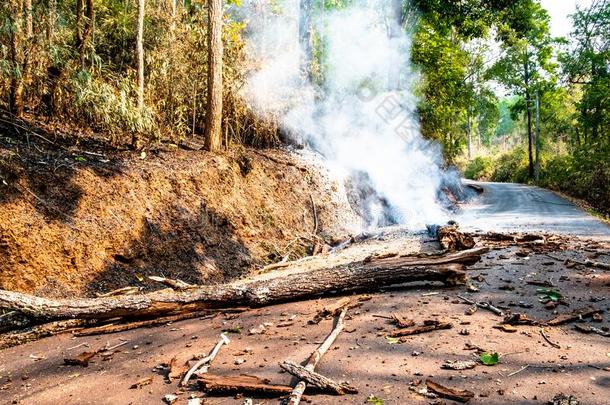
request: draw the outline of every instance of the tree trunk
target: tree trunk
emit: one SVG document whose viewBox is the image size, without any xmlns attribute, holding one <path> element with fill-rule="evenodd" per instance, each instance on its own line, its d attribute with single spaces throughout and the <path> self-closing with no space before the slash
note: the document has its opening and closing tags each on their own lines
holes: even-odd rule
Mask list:
<svg viewBox="0 0 610 405">
<path fill-rule="evenodd" d="M 142 110 L 144 106 L 144 59 L 143 36 L 144 25 L 145 7 L 145 0 L 138 0 L 138 6 L 137 28 L 136 45 L 136 55 L 137 65 L 138 81 L 137 106 L 139 110 Z"/>
<path fill-rule="evenodd" d="M 82 22 L 83 18 L 84 8 L 83 0 L 76 0 L 76 10 L 75 33 L 76 38 L 75 41 L 75 48 L 80 52 L 83 42 L 83 33 Z"/>
<path fill-rule="evenodd" d="M 11 77 L 9 100 L 10 112 L 18 117 L 23 113 L 22 94 L 22 88 L 23 84 L 21 72 L 22 46 L 22 40 L 23 4 L 21 0 L 12 0 L 10 15 L 14 17 L 12 21 L 14 28 L 10 34 L 10 47 L 9 51 L 13 71 Z"/>
<path fill-rule="evenodd" d="M 54 35 L 55 31 L 55 27 L 57 20 L 57 0 L 48 0 L 48 12 L 47 41 L 50 48 L 53 44 Z"/>
<path fill-rule="evenodd" d="M 478 248 L 445 255 L 420 257 L 415 256 L 380 258 L 370 258 L 329 268 L 323 266 L 313 270 L 286 270 L 273 274 L 266 274 L 227 284 L 203 286 L 190 290 L 177 292 L 164 290 L 146 294 L 98 298 L 68 299 L 46 299 L 20 293 L 0 290 L 0 308 L 18 311 L 35 320 L 46 321 L 77 318 L 90 319 L 104 319 L 127 316 L 131 318 L 176 314 L 205 309 L 241 306 L 262 306 L 282 302 L 293 301 L 335 291 L 350 292 L 359 290 L 374 289 L 389 285 L 418 281 L 440 281 L 450 285 L 463 283 L 465 279 L 464 264 L 471 264 L 479 260 L 487 248 Z"/>
<path fill-rule="evenodd" d="M 82 69 L 84 70 L 85 66 L 85 51 L 87 47 L 89 41 L 92 36 L 93 32 L 94 8 L 93 0 L 86 0 L 86 7 L 85 14 L 84 27 L 82 27 L 82 31 L 79 30 L 81 34 L 80 39 L 78 43 L 79 61 Z M 82 15 L 82 0 L 79 0 L 80 3 L 81 1 L 80 12 Z"/>
<path fill-rule="evenodd" d="M 222 35 L 222 0 L 208 0 L 208 72 L 207 95 L 205 134 L 205 146 L 208 151 L 217 151 L 221 148 L 222 138 L 221 130 L 222 110 L 223 106 L 222 93 L 223 82 L 222 75 L 222 67 L 223 47 L 221 33 Z"/>
<path fill-rule="evenodd" d="M 311 79 L 312 46 L 312 26 L 311 22 L 312 0 L 300 0 L 299 27 L 299 39 L 301 50 L 301 57 L 300 66 L 302 77 Z"/>
<path fill-rule="evenodd" d="M 403 7 L 402 0 L 392 0 L 390 3 L 390 12 L 388 25 L 389 29 L 389 37 L 391 41 L 396 41 L 402 35 L 403 25 L 402 27 L 403 19 Z M 388 78 L 388 91 L 398 91 L 401 87 L 400 79 L 401 67 L 397 62 L 389 65 Z"/>
<path fill-rule="evenodd" d="M 533 148 L 532 119 L 532 115 L 530 105 L 531 100 L 530 99 L 531 96 L 529 86 L 530 75 L 529 66 L 529 55 L 526 49 L 525 56 L 524 64 L 525 86 L 525 91 L 527 119 L 527 126 L 528 148 L 528 163 L 529 161 L 528 170 L 529 178 L 532 179 L 534 178 L 534 171 Z"/>
</svg>

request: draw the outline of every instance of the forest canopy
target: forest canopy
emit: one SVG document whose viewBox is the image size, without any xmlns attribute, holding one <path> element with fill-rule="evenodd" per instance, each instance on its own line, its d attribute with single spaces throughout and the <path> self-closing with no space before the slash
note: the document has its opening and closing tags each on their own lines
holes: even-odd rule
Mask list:
<svg viewBox="0 0 610 405">
<path fill-rule="evenodd" d="M 588 199 L 598 207 L 608 207 L 610 175 L 609 151 L 610 91 L 610 1 L 594 0 L 589 8 L 578 8 L 571 18 L 573 29 L 567 38 L 553 38 L 549 30 L 549 15 L 538 0 L 415 0 L 409 1 L 391 0 L 399 8 L 402 28 L 412 35 L 413 47 L 408 57 L 422 75 L 415 89 L 419 99 L 417 112 L 424 137 L 439 141 L 448 164 L 460 164 L 471 177 L 511 181 L 535 181 Z M 177 143 L 204 134 L 210 108 L 208 98 L 210 39 L 210 5 L 217 1 L 189 0 L 4 0 L 0 6 L 0 106 L 3 121 L 21 120 L 29 124 L 58 129 L 75 140 L 94 135 L 115 146 L 130 146 L 137 149 L 161 142 Z M 244 34 L 248 22 L 235 17 L 244 0 L 222 1 L 222 107 L 219 141 L 225 149 L 232 144 L 267 146 L 280 144 L 283 135 L 272 117 L 262 119 L 251 111 L 238 94 L 253 66 L 245 50 Z M 324 11 L 342 8 L 356 0 L 300 0 L 302 9 Z M 324 67 L 312 65 L 311 76 L 324 75 Z M 314 36 L 313 46 L 323 50 L 323 41 Z"/>
</svg>

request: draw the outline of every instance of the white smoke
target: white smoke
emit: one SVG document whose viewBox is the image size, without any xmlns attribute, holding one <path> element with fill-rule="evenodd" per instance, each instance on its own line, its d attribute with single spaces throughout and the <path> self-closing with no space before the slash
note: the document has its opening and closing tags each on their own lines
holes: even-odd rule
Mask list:
<svg viewBox="0 0 610 405">
<path fill-rule="evenodd" d="M 410 64 L 410 37 L 395 18 L 388 18 L 388 0 L 354 0 L 346 8 L 331 11 L 313 10 L 311 24 L 316 34 L 315 54 L 322 62 L 322 83 L 315 83 L 303 72 L 301 60 L 305 57 L 299 35 L 300 0 L 246 0 L 241 8 L 247 23 L 247 51 L 257 65 L 243 90 L 243 95 L 255 111 L 279 116 L 284 131 L 300 142 L 323 155 L 331 168 L 350 182 L 366 205 L 368 226 L 376 226 L 391 222 L 404 224 L 411 228 L 419 228 L 428 223 L 439 223 L 446 220 L 446 212 L 437 200 L 443 180 L 442 159 L 439 147 L 421 138 L 416 112 L 416 100 L 412 90 L 417 76 Z"/>
</svg>

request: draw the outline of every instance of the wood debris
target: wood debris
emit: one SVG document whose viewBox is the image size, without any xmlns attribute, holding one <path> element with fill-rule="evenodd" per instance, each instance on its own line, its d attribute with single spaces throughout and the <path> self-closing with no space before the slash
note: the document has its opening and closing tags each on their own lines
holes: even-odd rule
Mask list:
<svg viewBox="0 0 610 405">
<path fill-rule="evenodd" d="M 139 380 L 133 384 L 128 388 L 132 389 L 136 389 L 141 388 L 144 386 L 149 385 L 153 382 L 153 378 L 151 375 L 150 377 L 146 377 Z"/>
<path fill-rule="evenodd" d="M 155 276 L 149 276 L 148 278 L 153 281 L 162 283 L 175 290 L 184 290 L 196 288 L 199 286 L 187 283 L 181 280 L 177 279 L 176 280 L 163 277 Z"/>
<path fill-rule="evenodd" d="M 428 391 L 432 392 L 436 394 L 440 397 L 449 399 L 464 403 L 468 402 L 469 400 L 473 398 L 475 394 L 471 391 L 452 388 L 446 387 L 431 380 L 427 379 L 425 382 Z"/>
<path fill-rule="evenodd" d="M 68 358 L 64 358 L 64 364 L 69 365 L 77 366 L 88 367 L 89 361 L 99 353 L 95 351 L 86 351 L 81 353 L 74 357 Z"/>
<path fill-rule="evenodd" d="M 334 342 L 344 327 L 344 320 L 348 309 L 345 305 L 337 317 L 333 329 L 323 342 L 311 355 L 308 359 L 304 367 L 308 371 L 314 371 L 316 366 Z M 298 405 L 307 386 L 307 382 L 304 380 L 300 380 L 291 391 L 288 400 L 288 405 Z"/>
<path fill-rule="evenodd" d="M 471 235 L 459 231 L 459 227 L 456 223 L 455 225 L 442 226 L 437 229 L 436 235 L 442 248 L 448 251 L 455 251 L 471 249 L 475 246 L 475 241 Z"/>
<path fill-rule="evenodd" d="M 180 386 L 183 387 L 187 385 L 192 375 L 194 374 L 204 366 L 207 367 L 212 362 L 220 350 L 223 345 L 227 345 L 231 342 L 224 334 L 220 334 L 220 339 L 217 343 L 212 350 L 209 355 L 197 361 L 186 373 L 184 377 L 180 382 Z M 205 372 L 208 372 L 206 367 Z"/>
<path fill-rule="evenodd" d="M 555 326 L 576 321 L 584 319 L 582 318 L 590 317 L 594 314 L 602 312 L 602 310 L 596 309 L 592 307 L 586 307 L 584 308 L 578 309 L 570 313 L 562 314 L 546 322 L 547 325 L 551 326 Z"/>
<path fill-rule="evenodd" d="M 74 357 L 64 358 L 64 364 L 77 366 L 88 367 L 89 363 L 96 355 L 101 354 L 106 354 L 107 358 L 113 354 L 112 351 L 128 343 L 126 340 L 120 343 L 110 347 L 107 345 L 97 350 L 93 351 L 85 351 Z"/>
<path fill-rule="evenodd" d="M 425 320 L 422 325 L 418 325 L 410 327 L 397 329 L 393 330 L 389 335 L 391 337 L 402 337 L 416 334 L 425 333 L 437 330 L 450 329 L 454 326 L 451 323 L 438 321 L 439 320 Z"/>
<path fill-rule="evenodd" d="M 168 367 L 167 379 L 170 384 L 175 380 L 180 379 L 188 369 L 188 363 L 178 364 L 178 361 L 176 357 L 173 357 L 168 364 L 167 369 Z"/>
<path fill-rule="evenodd" d="M 576 397 L 571 395 L 557 394 L 552 400 L 548 401 L 548 405 L 579 405 L 580 403 Z"/>
<path fill-rule="evenodd" d="M 457 370 L 459 371 L 464 370 L 476 368 L 477 364 L 475 361 L 468 360 L 466 361 L 454 361 L 447 360 L 446 362 L 440 366 L 444 369 Z"/>
<path fill-rule="evenodd" d="M 593 333 L 606 337 L 610 337 L 610 331 L 605 331 L 590 325 L 575 324 L 575 330 L 587 334 Z"/>
<path fill-rule="evenodd" d="M 503 320 L 503 324 L 513 325 L 537 325 L 541 322 L 539 322 L 530 318 L 526 315 L 521 313 L 511 313 L 506 316 Z"/>
<path fill-rule="evenodd" d="M 274 397 L 284 396 L 292 392 L 292 386 L 271 384 L 269 380 L 259 378 L 255 376 L 246 375 L 234 376 L 222 376 L 207 374 L 198 377 L 197 381 L 201 389 L 210 394 L 255 394 L 267 396 L 276 396 Z"/>
<path fill-rule="evenodd" d="M 262 306 L 280 302 L 293 301 L 328 292 L 372 288 L 417 281 L 441 281 L 448 285 L 463 284 L 466 280 L 463 263 L 470 264 L 479 260 L 488 248 L 478 248 L 439 256 L 421 258 L 406 256 L 375 260 L 367 263 L 353 262 L 301 272 L 281 272 L 275 276 L 263 275 L 220 285 L 208 285 L 182 291 L 170 291 L 166 290 L 134 295 L 98 298 L 60 299 L 47 299 L 17 292 L 0 290 L 0 308 L 19 311 L 33 320 L 52 320 L 80 318 L 101 320 L 118 317 L 128 317 L 132 318 L 171 315 L 213 308 L 228 308 L 238 306 Z"/>
<path fill-rule="evenodd" d="M 331 393 L 337 395 L 354 394 L 359 393 L 357 389 L 349 384 L 344 382 L 339 383 L 314 371 L 308 370 L 302 366 L 290 361 L 285 361 L 280 363 L 280 367 L 284 370 L 310 385 L 320 389 L 323 392 Z"/>
</svg>

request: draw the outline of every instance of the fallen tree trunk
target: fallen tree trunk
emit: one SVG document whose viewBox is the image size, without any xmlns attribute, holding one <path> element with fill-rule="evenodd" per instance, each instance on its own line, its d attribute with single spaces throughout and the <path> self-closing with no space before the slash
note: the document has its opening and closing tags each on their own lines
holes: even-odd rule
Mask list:
<svg viewBox="0 0 610 405">
<path fill-rule="evenodd" d="M 165 290 L 144 294 L 97 298 L 65 299 L 47 299 L 21 293 L 0 290 L 0 308 L 18 311 L 37 321 L 49 321 L 67 319 L 95 319 L 100 320 L 117 317 L 148 317 L 177 314 L 216 308 L 229 308 L 235 306 L 262 306 L 280 302 L 293 301 L 335 291 L 351 291 L 368 289 L 414 281 L 438 281 L 453 285 L 465 282 L 466 277 L 462 263 L 472 263 L 478 261 L 487 248 L 479 248 L 446 255 L 426 257 L 395 257 L 349 263 L 330 268 L 301 271 L 286 270 L 275 274 L 267 274 L 227 284 L 202 286 L 184 291 L 171 291 Z"/>
</svg>

